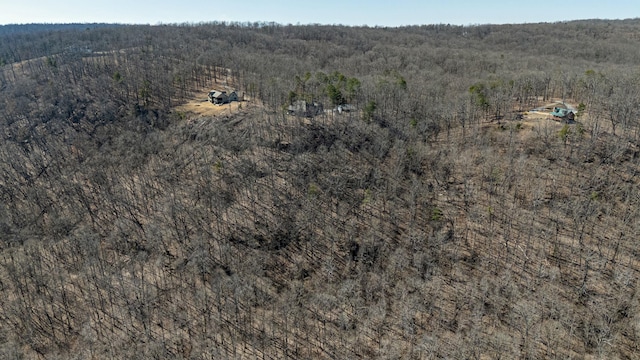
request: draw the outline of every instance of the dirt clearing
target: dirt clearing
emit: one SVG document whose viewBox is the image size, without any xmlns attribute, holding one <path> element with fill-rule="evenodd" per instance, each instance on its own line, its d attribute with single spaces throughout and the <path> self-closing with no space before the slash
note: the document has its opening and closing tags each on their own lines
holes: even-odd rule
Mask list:
<svg viewBox="0 0 640 360">
<path fill-rule="evenodd" d="M 189 118 L 193 118 L 209 116 L 229 115 L 237 112 L 243 107 L 248 106 L 248 101 L 243 101 L 233 102 L 222 105 L 215 105 L 207 100 L 207 96 L 208 92 L 203 92 L 202 94 L 198 94 L 198 97 L 190 100 L 186 103 L 175 108 L 175 111 L 182 112 Z"/>
</svg>

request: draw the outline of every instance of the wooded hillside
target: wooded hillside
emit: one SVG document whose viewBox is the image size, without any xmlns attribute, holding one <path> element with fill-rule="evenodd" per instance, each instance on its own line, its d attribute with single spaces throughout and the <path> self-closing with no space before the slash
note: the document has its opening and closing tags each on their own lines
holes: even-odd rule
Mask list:
<svg viewBox="0 0 640 360">
<path fill-rule="evenodd" d="M 90 358 L 281 359 L 441 359 L 635 359 L 640 352 L 640 242 L 640 156 L 640 20 L 592 21 L 547 24 L 462 26 L 438 25 L 390 28 L 232 23 L 154 26 L 104 26 L 37 31 L 13 31 L 0 36 L 0 351 L 0 358 L 51 359 Z M 204 117 L 178 110 L 178 105 L 203 98 L 212 87 L 234 88 L 248 100 L 222 115 Z M 532 109 L 563 102 L 577 110 L 575 121 L 561 122 L 534 115 Z M 300 101 L 323 103 L 323 110 L 309 117 L 288 114 L 287 107 Z"/>
</svg>

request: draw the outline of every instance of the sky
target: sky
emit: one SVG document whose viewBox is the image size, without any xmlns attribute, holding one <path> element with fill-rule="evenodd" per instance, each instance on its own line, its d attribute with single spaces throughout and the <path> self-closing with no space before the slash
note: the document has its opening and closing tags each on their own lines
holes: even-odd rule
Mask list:
<svg viewBox="0 0 640 360">
<path fill-rule="evenodd" d="M 274 22 L 282 24 L 329 24 L 381 26 L 393 27 L 406 25 L 445 24 L 465 25 L 552 22 L 582 19 L 623 19 L 640 17 L 640 0 L 516 0 L 510 1 L 502 0 L 343 0 L 304 1 L 284 0 L 241 0 L 233 1 L 179 0 L 0 0 L 0 24 L 51 23 L 80 23 L 163 24 L 211 22 L 215 21 L 238 22 Z"/>
</svg>

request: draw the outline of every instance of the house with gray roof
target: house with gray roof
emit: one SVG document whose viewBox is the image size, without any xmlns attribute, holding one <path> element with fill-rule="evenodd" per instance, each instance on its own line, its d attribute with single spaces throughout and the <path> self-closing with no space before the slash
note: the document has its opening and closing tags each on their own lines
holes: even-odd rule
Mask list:
<svg viewBox="0 0 640 360">
<path fill-rule="evenodd" d="M 240 101 L 240 97 L 239 97 L 237 92 L 235 91 L 228 93 L 225 91 L 213 90 L 209 92 L 208 97 L 209 101 L 213 104 L 220 105 L 228 103 L 235 101 Z"/>
</svg>

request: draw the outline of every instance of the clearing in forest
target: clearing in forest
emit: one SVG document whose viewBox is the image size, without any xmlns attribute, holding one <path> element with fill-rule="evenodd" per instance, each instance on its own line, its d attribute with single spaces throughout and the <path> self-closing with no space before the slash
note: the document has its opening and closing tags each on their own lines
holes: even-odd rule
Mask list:
<svg viewBox="0 0 640 360">
<path fill-rule="evenodd" d="M 213 82 L 209 88 L 201 89 L 203 88 L 194 89 L 191 95 L 184 104 L 177 106 L 174 110 L 185 114 L 187 119 L 193 119 L 203 117 L 230 115 L 237 112 L 242 108 L 246 108 L 249 104 L 249 102 L 246 98 L 242 101 L 235 101 L 221 105 L 216 105 L 208 101 L 208 95 L 210 90 L 225 90 L 229 92 L 234 90 L 224 84 L 216 82 Z"/>
<path fill-rule="evenodd" d="M 197 98 L 189 99 L 186 103 L 176 107 L 175 110 L 186 114 L 188 118 L 193 117 L 228 115 L 232 113 L 236 113 L 241 105 L 243 107 L 247 106 L 247 101 L 243 101 L 233 102 L 222 105 L 215 105 L 208 101 L 206 95 L 209 91 L 205 91 L 203 96 L 199 93 Z"/>
</svg>

